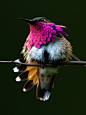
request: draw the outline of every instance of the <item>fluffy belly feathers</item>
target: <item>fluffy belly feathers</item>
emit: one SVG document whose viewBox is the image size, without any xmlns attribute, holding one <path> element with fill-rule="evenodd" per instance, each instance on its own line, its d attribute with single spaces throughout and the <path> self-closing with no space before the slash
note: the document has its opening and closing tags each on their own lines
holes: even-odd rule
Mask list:
<svg viewBox="0 0 86 115">
<path fill-rule="evenodd" d="M 46 45 L 43 45 L 39 50 L 37 47 L 33 46 L 30 51 L 27 51 L 27 58 L 26 59 L 31 62 L 31 60 L 35 60 L 39 62 L 46 63 L 51 63 L 55 62 L 59 60 L 63 60 L 67 59 L 67 61 L 69 57 L 70 58 L 72 51 L 70 43 L 64 38 L 60 38 L 59 40 L 59 38 L 54 42 L 56 43 L 50 43 Z"/>
</svg>

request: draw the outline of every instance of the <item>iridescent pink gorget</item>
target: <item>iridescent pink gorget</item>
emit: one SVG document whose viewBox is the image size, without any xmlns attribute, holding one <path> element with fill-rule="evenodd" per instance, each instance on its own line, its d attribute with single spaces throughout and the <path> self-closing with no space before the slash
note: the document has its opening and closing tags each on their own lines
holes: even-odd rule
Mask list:
<svg viewBox="0 0 86 115">
<path fill-rule="evenodd" d="M 67 27 L 62 25 L 56 25 L 53 23 L 38 22 L 33 23 L 35 24 L 30 24 L 30 33 L 27 38 L 26 40 L 27 42 L 26 41 L 27 50 L 28 48 L 30 50 L 34 44 L 36 48 L 37 47 L 40 49 L 43 44 L 46 44 L 51 41 L 51 42 L 55 42 L 55 38 L 58 37 L 60 37 L 61 39 L 62 35 L 64 35 L 68 36 L 68 34 L 64 32 L 63 33 L 63 29 L 67 29 Z"/>
</svg>

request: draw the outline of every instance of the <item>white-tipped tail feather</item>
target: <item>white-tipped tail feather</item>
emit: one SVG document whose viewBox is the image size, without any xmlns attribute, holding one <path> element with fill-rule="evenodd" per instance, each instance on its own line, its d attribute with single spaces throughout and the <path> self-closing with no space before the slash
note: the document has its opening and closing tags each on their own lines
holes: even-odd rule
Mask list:
<svg viewBox="0 0 86 115">
<path fill-rule="evenodd" d="M 27 89 L 23 88 L 23 91 L 26 92 L 26 90 Z"/>
<path fill-rule="evenodd" d="M 43 97 L 43 101 L 44 101 L 48 100 L 50 96 L 50 92 L 48 91 L 46 91 L 44 96 Z"/>
<path fill-rule="evenodd" d="M 15 72 L 19 72 L 19 70 L 16 66 L 15 68 L 13 68 L 14 73 Z"/>
<path fill-rule="evenodd" d="M 15 61 L 15 62 L 19 62 L 20 64 L 20 60 L 18 59 L 16 60 Z"/>
<path fill-rule="evenodd" d="M 21 78 L 19 76 L 15 79 L 17 82 L 21 81 Z"/>
</svg>

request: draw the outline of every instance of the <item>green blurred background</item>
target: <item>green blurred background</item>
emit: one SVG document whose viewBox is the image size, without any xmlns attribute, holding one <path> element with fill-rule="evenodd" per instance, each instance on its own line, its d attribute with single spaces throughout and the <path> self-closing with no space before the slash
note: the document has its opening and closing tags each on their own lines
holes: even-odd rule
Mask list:
<svg viewBox="0 0 86 115">
<path fill-rule="evenodd" d="M 73 47 L 73 52 L 82 60 L 86 60 L 86 1 L 80 0 L 52 0 L 33 0 L 35 1 L 27 0 L 2 0 L 4 1 L 0 1 L 0 60 L 14 60 L 23 56 L 21 55 L 20 54 L 21 50 L 26 38 L 29 33 L 29 28 L 28 24 L 23 21 L 21 21 L 17 18 L 21 17 L 30 19 L 36 17 L 43 16 L 51 20 L 57 24 L 62 24 L 67 26 L 68 28 L 69 29 L 65 31 L 70 35 L 67 38 L 71 43 Z M 45 102 L 39 101 L 36 97 L 36 86 L 31 90 L 25 93 L 22 90 L 23 86 L 25 82 L 15 83 L 15 77 L 19 75 L 17 73 L 13 73 L 12 68 L 16 65 L 8 64 L 0 64 L 0 115 L 86 115 L 86 68 L 83 66 L 62 66 L 59 71 L 59 72 L 55 78 L 55 85 L 50 98 L 49 100 Z"/>
</svg>

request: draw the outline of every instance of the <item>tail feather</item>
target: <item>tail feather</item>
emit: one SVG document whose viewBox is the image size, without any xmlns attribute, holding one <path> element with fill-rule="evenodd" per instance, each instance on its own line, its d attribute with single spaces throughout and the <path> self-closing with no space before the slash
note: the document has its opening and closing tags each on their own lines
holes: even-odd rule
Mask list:
<svg viewBox="0 0 86 115">
<path fill-rule="evenodd" d="M 14 68 L 13 69 L 14 72 L 19 72 L 30 71 L 30 70 L 35 68 L 37 67 L 33 67 L 24 65 L 20 65 Z M 25 60 L 21 59 L 17 59 L 17 60 L 14 61 L 17 62 L 21 62 L 25 63 Z M 29 64 L 36 64 L 36 62 L 34 61 Z"/>
<path fill-rule="evenodd" d="M 23 65 L 19 65 L 21 66 L 18 66 L 14 68 L 13 69 L 14 72 L 22 72 L 26 70 L 27 66 Z"/>
<path fill-rule="evenodd" d="M 34 77 L 33 82 L 33 84 L 37 84 L 37 79 L 38 75 L 36 73 L 36 77 Z"/>
<path fill-rule="evenodd" d="M 49 99 L 50 95 L 51 91 L 50 93 L 49 91 L 45 89 L 41 89 L 40 84 L 37 88 L 36 93 L 36 97 L 41 100 L 45 101 Z"/>
<path fill-rule="evenodd" d="M 35 68 L 33 68 L 33 69 L 29 71 L 28 77 L 30 80 L 33 79 L 34 75 L 37 73 L 37 69 Z"/>
<path fill-rule="evenodd" d="M 17 76 L 15 80 L 18 82 L 21 81 L 28 80 L 24 86 L 23 90 L 24 92 L 30 90 L 32 88 L 34 88 L 32 87 L 36 84 L 38 84 L 39 71 L 40 67 L 35 67 L 31 66 L 33 67 L 24 65 L 20 65 L 14 68 L 13 69 L 14 72 L 23 72 L 18 76 Z M 26 61 L 22 59 L 18 59 L 14 61 L 19 62 L 25 63 Z M 34 61 L 29 64 L 36 64 L 36 62 Z"/>
<path fill-rule="evenodd" d="M 31 66 L 33 67 L 30 66 L 20 65 L 18 66 L 13 69 L 15 73 L 16 72 L 22 72 L 16 79 L 16 81 L 22 81 L 27 80 L 27 81 L 24 86 L 23 89 L 24 93 L 25 92 L 29 90 L 34 87 L 35 84 L 37 84 L 36 95 L 38 99 L 45 101 L 49 99 L 53 85 L 54 77 L 57 70 L 57 67 L 56 69 L 48 68 L 42 69 L 42 72 L 40 68 L 41 67 L 37 67 L 33 66 L 35 67 Z M 34 61 L 29 64 L 36 64 L 36 62 Z M 22 61 L 24 60 L 19 60 Z"/>
<path fill-rule="evenodd" d="M 26 60 L 22 58 L 18 59 L 16 59 L 15 62 L 19 62 L 24 63 L 26 62 Z"/>
<path fill-rule="evenodd" d="M 26 71 L 22 73 L 17 77 L 16 76 L 16 81 L 23 81 L 28 79 L 28 75 L 29 71 Z"/>
<path fill-rule="evenodd" d="M 33 80 L 29 80 L 29 82 L 28 80 L 24 86 L 23 91 L 25 92 L 33 88 L 34 87 Z"/>
<path fill-rule="evenodd" d="M 22 72 L 26 70 L 27 66 L 23 65 L 19 65 L 21 66 L 17 66 L 17 69 L 20 71 L 18 72 Z"/>
<path fill-rule="evenodd" d="M 45 101 L 49 99 L 51 92 L 53 86 L 54 78 L 55 75 L 54 74 L 51 78 L 50 83 L 48 83 L 46 87 L 46 84 L 44 88 L 41 87 L 41 83 L 39 78 L 39 85 L 37 86 L 36 95 L 38 99 Z"/>
</svg>

